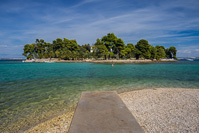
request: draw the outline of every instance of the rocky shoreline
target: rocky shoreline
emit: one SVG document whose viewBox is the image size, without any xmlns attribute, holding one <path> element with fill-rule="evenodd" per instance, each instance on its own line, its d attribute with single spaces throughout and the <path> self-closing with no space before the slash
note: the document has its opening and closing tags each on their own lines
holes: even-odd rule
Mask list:
<svg viewBox="0 0 199 133">
<path fill-rule="evenodd" d="M 118 94 L 139 123 L 146 133 L 159 132 L 199 132 L 199 89 L 193 89 L 171 88 L 160 88 L 156 89 L 150 89 L 138 90 L 127 92 L 122 93 Z M 60 133 L 67 132 L 71 122 L 73 115 L 74 111 L 70 112 L 54 118 L 38 125 L 26 131 L 26 133 L 35 132 L 56 132 Z"/>
<path fill-rule="evenodd" d="M 24 132 L 25 133 L 42 133 L 47 132 L 51 133 L 49 132 L 60 133 L 67 132 L 69 128 L 70 124 L 71 123 L 74 112 L 75 111 L 71 111 L 71 112 L 66 113 L 56 117 L 52 119 L 37 125 L 37 126 L 34 127 Z"/>
<path fill-rule="evenodd" d="M 31 63 L 35 62 L 40 63 L 51 63 L 55 62 L 58 63 L 58 62 L 62 63 L 66 62 L 67 63 L 76 63 L 80 62 L 79 63 L 83 62 L 96 63 L 145 63 L 160 62 L 176 61 L 178 60 L 172 59 L 160 59 L 159 61 L 155 60 L 146 59 L 142 60 L 138 60 L 134 59 L 130 60 L 65 60 L 54 58 L 49 59 L 49 58 L 47 59 L 33 59 L 29 60 L 27 59 L 23 62 Z"/>
</svg>

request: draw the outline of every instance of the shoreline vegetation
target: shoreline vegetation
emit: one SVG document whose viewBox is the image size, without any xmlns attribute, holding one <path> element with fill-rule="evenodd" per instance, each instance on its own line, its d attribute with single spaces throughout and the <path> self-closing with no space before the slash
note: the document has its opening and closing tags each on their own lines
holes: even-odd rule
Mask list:
<svg viewBox="0 0 199 133">
<path fill-rule="evenodd" d="M 197 111 L 198 110 L 199 94 L 199 89 L 171 88 L 153 88 L 155 89 L 150 89 L 136 90 L 122 93 L 118 94 L 132 114 L 133 114 L 136 119 L 145 132 L 185 132 L 199 132 L 198 124 L 199 120 L 199 115 Z M 74 113 L 74 110 L 65 114 L 56 117 L 52 119 L 45 122 L 41 123 L 34 127 L 26 131 L 26 133 L 35 132 L 68 132 L 69 127 Z"/>
<path fill-rule="evenodd" d="M 26 62 L 32 62 L 27 60 L 35 59 L 37 63 L 38 62 L 39 62 L 43 59 L 51 58 L 55 59 L 55 58 L 59 60 L 59 62 L 87 62 L 86 60 L 90 61 L 91 60 L 96 60 L 91 62 L 101 62 L 104 60 L 103 62 L 113 62 L 111 61 L 117 62 L 127 62 L 123 60 L 135 60 L 132 62 L 149 62 L 149 60 L 155 61 L 154 60 L 160 61 L 162 59 L 177 59 L 176 56 L 177 51 L 175 47 L 173 46 L 166 48 L 164 46 L 156 45 L 157 46 L 150 45 L 148 41 L 143 39 L 139 40 L 136 45 L 129 43 L 126 46 L 122 39 L 117 37 L 114 33 L 108 33 L 108 34 L 104 36 L 100 39 L 97 39 L 95 43 L 91 46 L 90 44 L 81 45 L 77 44 L 77 40 L 71 40 L 64 38 L 65 39 L 58 38 L 51 43 L 46 42 L 42 39 L 36 39 L 35 43 L 25 45 L 23 51 L 24 49 L 23 55 L 27 58 Z M 123 61 L 115 61 L 117 60 L 121 60 Z M 110 61 L 106 61 L 108 60 L 112 60 Z"/>
<path fill-rule="evenodd" d="M 135 60 L 137 59 L 132 60 L 128 59 L 130 60 L 90 60 L 92 59 L 88 60 L 90 59 L 80 60 L 66 60 L 55 58 L 50 58 L 52 59 L 48 58 L 50 59 L 33 59 L 29 60 L 27 59 L 23 62 L 30 63 L 34 63 L 32 62 L 41 63 L 54 63 L 52 62 L 59 63 L 81 63 L 85 62 L 90 63 L 145 63 L 160 62 L 176 61 L 178 60 L 172 59 L 165 59 L 155 60 L 157 59 L 153 60 L 148 59 L 140 60 Z"/>
</svg>

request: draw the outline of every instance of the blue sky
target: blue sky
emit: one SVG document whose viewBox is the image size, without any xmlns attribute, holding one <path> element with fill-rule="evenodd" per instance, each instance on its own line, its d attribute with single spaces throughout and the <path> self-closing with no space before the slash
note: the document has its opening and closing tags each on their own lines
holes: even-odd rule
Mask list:
<svg viewBox="0 0 199 133">
<path fill-rule="evenodd" d="M 199 57 L 199 0 L 131 0 L 0 0 L 0 58 L 11 58 L 15 57 L 19 58 L 22 57 L 23 47 L 26 44 L 34 43 L 36 38 L 43 39 L 47 42 L 51 42 L 57 38 L 61 38 L 76 39 L 79 45 L 90 43 L 91 44 L 95 43 L 96 39 L 100 38 L 108 33 L 115 33 L 116 36 L 124 40 L 125 44 L 130 43 L 136 44 L 141 39 L 147 39 L 151 45 L 162 45 L 166 47 L 174 46 L 178 49 L 177 56 L 180 57 L 191 57 L 195 56 Z"/>
</svg>

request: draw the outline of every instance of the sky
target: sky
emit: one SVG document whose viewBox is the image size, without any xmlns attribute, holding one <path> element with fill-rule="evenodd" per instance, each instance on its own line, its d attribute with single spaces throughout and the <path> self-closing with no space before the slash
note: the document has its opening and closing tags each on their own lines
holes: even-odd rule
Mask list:
<svg viewBox="0 0 199 133">
<path fill-rule="evenodd" d="M 174 45 L 177 49 L 177 57 L 199 57 L 199 0 L 0 0 L 0 58 L 23 58 L 22 54 L 24 45 L 34 43 L 36 39 L 43 39 L 47 42 L 51 42 L 58 38 L 76 39 L 76 40 L 79 45 L 90 44 L 94 44 L 97 38 L 101 38 L 108 33 L 114 33 L 118 38 L 122 38 L 125 44 L 130 43 L 136 44 L 140 39 L 147 39 L 151 45 L 163 45 L 166 49 Z"/>
</svg>

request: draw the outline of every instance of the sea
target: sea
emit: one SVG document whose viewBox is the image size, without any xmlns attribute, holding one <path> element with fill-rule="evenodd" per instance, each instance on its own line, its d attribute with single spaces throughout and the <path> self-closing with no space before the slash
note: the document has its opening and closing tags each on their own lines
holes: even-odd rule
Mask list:
<svg viewBox="0 0 199 133">
<path fill-rule="evenodd" d="M 17 60 L 5 60 L 0 62 L 0 132 L 16 132 L 25 131 L 38 124 L 57 116 L 75 109 L 82 91 L 116 91 L 119 93 L 136 90 L 143 89 L 166 88 L 180 88 L 199 89 L 199 61 L 185 61 L 150 63 L 113 64 L 115 65 L 107 63 L 104 64 L 100 63 L 27 63 Z"/>
</svg>

